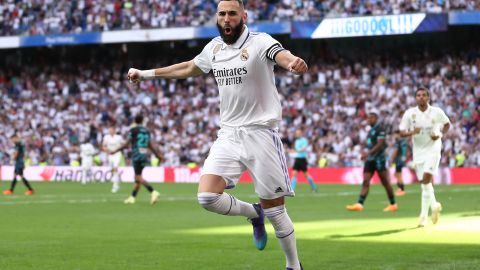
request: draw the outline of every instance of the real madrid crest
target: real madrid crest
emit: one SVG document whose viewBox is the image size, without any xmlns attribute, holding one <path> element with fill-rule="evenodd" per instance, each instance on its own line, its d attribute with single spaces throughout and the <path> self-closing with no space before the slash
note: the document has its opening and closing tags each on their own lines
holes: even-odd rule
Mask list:
<svg viewBox="0 0 480 270">
<path fill-rule="evenodd" d="M 220 44 L 218 44 L 214 47 L 213 54 L 215 54 L 221 49 L 222 45 Z"/>
<path fill-rule="evenodd" d="M 248 52 L 246 48 L 245 48 L 241 51 L 240 58 L 242 61 L 246 61 L 248 60 L 249 56 Z"/>
</svg>

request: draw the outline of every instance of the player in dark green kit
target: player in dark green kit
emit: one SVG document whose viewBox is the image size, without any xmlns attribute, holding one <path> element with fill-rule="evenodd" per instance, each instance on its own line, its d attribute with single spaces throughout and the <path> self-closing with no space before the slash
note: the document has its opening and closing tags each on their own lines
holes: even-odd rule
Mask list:
<svg viewBox="0 0 480 270">
<path fill-rule="evenodd" d="M 11 140 L 15 147 L 15 152 L 13 155 L 13 159 L 15 162 L 14 177 L 12 181 L 10 189 L 4 191 L 3 194 L 6 195 L 12 195 L 14 191 L 17 181 L 17 176 L 20 176 L 23 182 L 28 190 L 24 194 L 28 196 L 33 195 L 33 190 L 31 186 L 24 176 L 23 173 L 25 165 L 24 166 L 25 146 L 17 134 L 11 135 Z"/>
<path fill-rule="evenodd" d="M 390 203 L 384 210 L 386 212 L 393 212 L 398 209 L 392 188 L 390 184 L 389 175 L 386 164 L 386 153 L 385 155 L 386 143 L 385 141 L 386 137 L 385 131 L 382 125 L 378 120 L 378 112 L 370 112 L 368 116 L 368 122 L 371 127 L 367 137 L 367 147 L 368 151 L 362 154 L 362 160 L 365 160 L 362 189 L 357 203 L 346 206 L 347 210 L 352 211 L 362 211 L 364 208 L 364 203 L 369 191 L 370 181 L 376 170 L 387 193 Z"/>
<path fill-rule="evenodd" d="M 395 150 L 392 156 L 392 160 L 395 164 L 395 177 L 397 180 L 397 184 L 398 188 L 395 194 L 397 196 L 403 196 L 406 194 L 402 176 L 402 169 L 406 164 L 409 148 L 408 141 L 400 136 L 400 131 L 398 130 L 394 133 L 395 137 Z"/>
<path fill-rule="evenodd" d="M 130 129 L 128 137 L 128 141 L 124 143 L 121 147 L 109 154 L 113 154 L 124 149 L 129 145 L 133 146 L 131 155 L 135 176 L 135 184 L 131 196 L 124 201 L 127 204 L 135 204 L 136 196 L 142 184 L 151 194 L 151 204 L 156 203 L 160 194 L 146 181 L 142 178 L 142 172 L 144 168 L 148 163 L 149 159 L 148 160 L 149 149 L 161 160 L 162 158 L 160 154 L 153 145 L 150 133 L 143 125 L 143 116 L 138 114 L 135 118 L 135 124 L 137 125 Z"/>
</svg>

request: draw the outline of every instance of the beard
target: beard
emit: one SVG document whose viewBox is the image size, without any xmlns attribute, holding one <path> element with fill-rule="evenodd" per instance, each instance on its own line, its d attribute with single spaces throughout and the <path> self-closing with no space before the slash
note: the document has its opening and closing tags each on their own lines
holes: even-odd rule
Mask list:
<svg viewBox="0 0 480 270">
<path fill-rule="evenodd" d="M 238 25 L 234 27 L 229 26 L 230 30 L 231 33 L 227 35 L 225 32 L 224 28 L 221 27 L 217 21 L 217 28 L 224 42 L 229 45 L 233 44 L 237 41 L 240 36 L 241 35 L 244 24 L 244 23 L 243 19 L 241 19 Z"/>
</svg>

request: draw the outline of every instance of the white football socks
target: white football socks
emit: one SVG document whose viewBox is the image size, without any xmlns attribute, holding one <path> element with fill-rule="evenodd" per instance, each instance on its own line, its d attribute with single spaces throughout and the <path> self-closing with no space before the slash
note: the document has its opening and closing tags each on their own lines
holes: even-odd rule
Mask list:
<svg viewBox="0 0 480 270">
<path fill-rule="evenodd" d="M 429 209 L 434 207 L 436 203 L 436 200 L 432 183 L 428 183 L 430 184 L 421 184 L 422 191 L 421 200 L 421 212 L 420 216 L 424 218 L 428 217 Z"/>
<path fill-rule="evenodd" d="M 112 184 L 113 182 L 112 191 L 114 191 L 115 192 L 119 190 L 120 186 L 119 185 L 120 180 L 118 171 L 114 172 L 113 171 L 112 178 Z"/>
<path fill-rule="evenodd" d="M 286 258 L 286 267 L 294 269 L 300 269 L 300 265 L 297 252 L 296 241 L 293 224 L 283 204 L 282 206 L 271 207 L 273 208 L 264 209 L 265 214 L 274 228 L 276 236 L 285 254 Z"/>
<path fill-rule="evenodd" d="M 201 192 L 197 194 L 199 204 L 206 209 L 213 212 L 224 215 L 237 216 L 244 216 L 248 218 L 255 218 L 259 216 L 252 204 L 241 201 L 225 192 L 221 194 L 208 192 Z"/>
</svg>

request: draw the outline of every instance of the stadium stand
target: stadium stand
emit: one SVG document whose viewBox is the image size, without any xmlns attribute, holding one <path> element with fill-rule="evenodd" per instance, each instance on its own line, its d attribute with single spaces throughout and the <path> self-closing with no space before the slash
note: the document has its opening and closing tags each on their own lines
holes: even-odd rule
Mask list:
<svg viewBox="0 0 480 270">
<path fill-rule="evenodd" d="M 4 163 L 9 162 L 8 153 L 11 148 L 7 137 L 16 130 L 26 137 L 31 164 L 39 164 L 42 160 L 55 165 L 68 164 L 80 142 L 86 138 L 97 144 L 109 123 L 114 122 L 124 135 L 136 113 L 142 111 L 148 115 L 150 127 L 166 158 L 164 166 L 184 165 L 191 161 L 202 164 L 214 139 L 219 122 L 217 89 L 213 76 L 207 76 L 184 80 L 169 80 L 146 81 L 137 86 L 127 82 L 124 77 L 129 66 L 144 68 L 164 65 L 181 59 L 190 59 L 186 49 L 175 43 L 162 43 L 154 45 L 128 45 L 52 49 L 46 48 L 16 50 L 14 54 L 6 53 L 1 56 L 0 91 L 2 98 L 0 123 L 7 132 L 0 134 L 0 160 Z M 288 152 L 296 129 L 301 126 L 312 143 L 313 150 L 309 160 L 311 165 L 316 165 L 320 157 L 326 156 L 331 167 L 361 166 L 360 153 L 365 137 L 366 112 L 374 107 L 380 110 L 388 132 L 393 132 L 398 125 L 400 112 L 415 104 L 413 94 L 415 85 L 426 85 L 432 90 L 432 104 L 442 107 L 451 118 L 454 126 L 444 140 L 444 153 L 442 162 L 443 166 L 455 166 L 455 156 L 464 150 L 467 158 L 463 166 L 480 166 L 480 88 L 479 83 L 480 51 L 474 47 L 467 51 L 452 51 L 447 54 L 432 54 L 427 49 L 418 54 L 414 50 L 398 59 L 392 54 L 380 57 L 370 53 L 363 58 L 339 58 L 330 53 L 330 57 L 312 56 L 309 61 L 310 72 L 296 80 L 291 73 L 277 71 L 277 84 L 282 101 L 284 118 L 281 129 Z M 147 46 L 147 50 L 164 51 L 168 49 L 172 52 L 167 60 L 159 54 L 153 59 L 136 55 Z M 392 135 L 388 145 L 393 146 Z"/>
<path fill-rule="evenodd" d="M 0 36 L 25 35 L 37 35 L 135 29 L 214 25 L 215 10 L 218 1 L 214 0 L 201 1 L 197 0 L 192 1 L 182 0 L 177 1 L 163 0 L 138 0 L 134 1 L 106 0 L 101 1 L 85 0 L 70 1 L 66 0 L 55 1 L 51 0 L 9 0 L 0 2 Z M 417 1 L 409 0 L 344 0 L 340 1 L 330 0 L 321 1 L 305 0 L 283 0 L 257 1 L 249 0 L 244 2 L 249 15 L 248 23 L 259 21 L 283 21 L 287 20 L 304 21 L 317 21 L 325 17 L 342 17 L 354 15 L 379 15 L 421 12 L 437 13 L 453 10 L 480 10 L 480 2 L 471 0 L 439 0 L 433 1 L 421 0 Z"/>
</svg>

